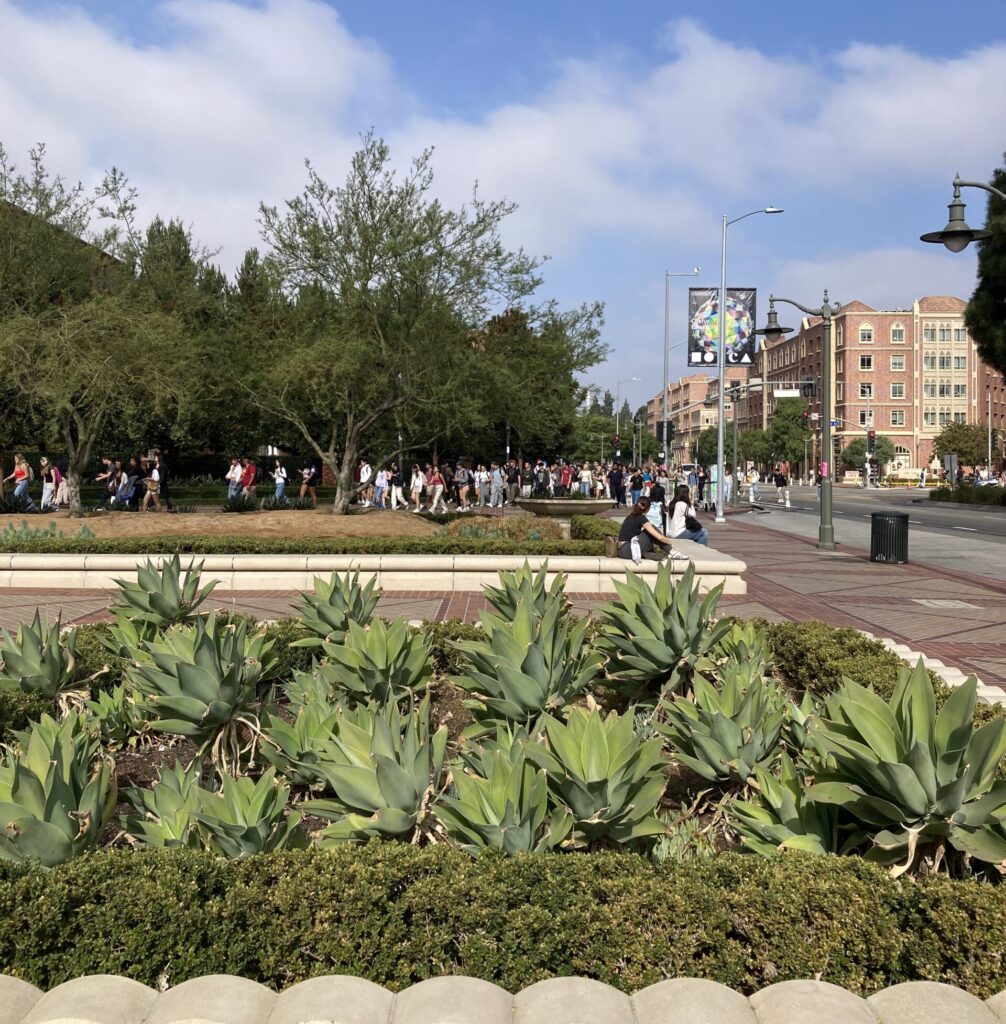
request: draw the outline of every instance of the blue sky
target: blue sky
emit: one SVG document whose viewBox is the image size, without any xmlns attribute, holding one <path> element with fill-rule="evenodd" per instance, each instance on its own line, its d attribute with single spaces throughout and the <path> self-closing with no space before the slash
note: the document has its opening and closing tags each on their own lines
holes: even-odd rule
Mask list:
<svg viewBox="0 0 1006 1024">
<path fill-rule="evenodd" d="M 784 216 L 748 218 L 730 234 L 729 281 L 816 302 L 825 286 L 835 298 L 899 307 L 924 293 L 968 294 L 973 283 L 974 253 L 953 257 L 917 241 L 918 233 L 942 225 L 954 170 L 966 177 L 988 176 L 1006 148 L 1006 28 L 1001 1 L 975 0 L 962 12 L 934 2 L 761 3 L 552 2 L 251 0 L 0 0 L 0 139 L 16 157 L 36 140 L 48 141 L 52 164 L 67 176 L 93 180 L 112 162 L 124 168 L 141 191 L 144 212 L 183 216 L 231 269 L 255 238 L 256 201 L 277 202 L 299 190 L 305 155 L 332 181 L 340 180 L 359 132 L 373 125 L 402 163 L 422 146 L 435 145 L 438 188 L 447 200 L 462 200 L 475 177 L 486 194 L 504 194 L 521 205 L 507 238 L 551 257 L 544 290 L 566 304 L 604 299 L 612 360 L 591 375 L 603 387 L 633 375 L 644 380 L 622 388 L 635 404 L 659 390 L 662 356 L 663 271 L 703 266 L 702 284 L 719 278 L 719 219 L 771 203 L 786 208 Z M 674 285 L 672 340 L 683 338 L 685 281 Z M 970 220 L 982 220 L 984 201 L 968 195 Z M 677 348 L 671 373 L 685 371 Z"/>
</svg>

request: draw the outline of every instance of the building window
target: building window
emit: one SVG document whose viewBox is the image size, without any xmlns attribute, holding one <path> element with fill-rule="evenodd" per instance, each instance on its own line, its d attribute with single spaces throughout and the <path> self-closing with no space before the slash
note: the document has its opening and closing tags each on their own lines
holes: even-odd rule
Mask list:
<svg viewBox="0 0 1006 1024">
<path fill-rule="evenodd" d="M 950 415 L 949 410 L 942 408 L 939 413 L 939 426 L 946 426 L 950 421 Z"/>
<path fill-rule="evenodd" d="M 956 370 L 967 370 L 967 357 L 957 355 L 953 357 L 953 368 Z"/>
<path fill-rule="evenodd" d="M 872 344 L 874 339 L 872 325 L 868 324 L 864 324 L 860 326 L 859 333 L 859 340 L 860 344 Z"/>
<path fill-rule="evenodd" d="M 890 425 L 896 427 L 903 427 L 905 424 L 905 411 L 902 409 L 898 409 L 890 411 Z"/>
<path fill-rule="evenodd" d="M 945 342 L 950 340 L 950 332 L 946 325 L 940 325 L 938 332 L 938 340 L 941 342 Z"/>
<path fill-rule="evenodd" d="M 950 381 L 942 380 L 939 383 L 939 397 L 944 398 L 949 398 L 952 393 Z"/>
<path fill-rule="evenodd" d="M 953 386 L 953 398 L 967 398 L 967 385 L 963 383 L 955 383 Z"/>
<path fill-rule="evenodd" d="M 966 341 L 966 330 L 962 328 L 955 328 L 953 331 L 953 340 L 956 342 L 962 342 Z"/>
<path fill-rule="evenodd" d="M 937 367 L 937 361 L 936 354 L 932 352 L 927 352 L 924 356 L 924 369 L 929 370 L 935 370 Z"/>
<path fill-rule="evenodd" d="M 924 412 L 924 422 L 925 426 L 936 427 L 936 413 L 934 409 L 928 408 Z"/>
<path fill-rule="evenodd" d="M 967 421 L 966 417 L 966 413 L 962 412 L 955 412 L 953 418 L 954 424 L 965 424 Z"/>
<path fill-rule="evenodd" d="M 836 347 L 842 347 L 844 343 L 844 331 L 843 324 L 838 324 L 836 328 Z"/>
<path fill-rule="evenodd" d="M 892 354 L 890 367 L 893 372 L 905 371 L 905 356 L 902 354 Z"/>
<path fill-rule="evenodd" d="M 904 383 L 891 383 L 891 399 L 905 399 L 905 387 Z"/>
<path fill-rule="evenodd" d="M 936 382 L 931 380 L 924 383 L 924 398 L 937 398 L 937 387 Z"/>
<path fill-rule="evenodd" d="M 835 384 L 836 402 L 840 402 L 844 401 L 844 383 L 840 381 Z"/>
<path fill-rule="evenodd" d="M 872 399 L 873 395 L 873 387 L 872 383 L 860 383 L 859 388 L 859 395 L 860 399 Z"/>
<path fill-rule="evenodd" d="M 952 365 L 951 356 L 949 353 L 940 353 L 939 358 L 939 369 L 943 370 L 946 369 L 950 369 Z"/>
<path fill-rule="evenodd" d="M 870 426 L 870 417 L 867 410 L 860 409 L 859 414 L 859 425 L 862 427 L 866 427 Z"/>
<path fill-rule="evenodd" d="M 905 338 L 905 330 L 903 324 L 897 323 L 891 327 L 891 344 L 904 344 Z"/>
<path fill-rule="evenodd" d="M 936 341 L 936 334 L 934 326 L 931 324 L 925 324 L 923 334 L 924 342 L 931 343 Z"/>
<path fill-rule="evenodd" d="M 870 355 L 861 355 L 859 358 L 859 365 L 860 371 L 873 371 L 873 357 L 871 353 Z"/>
</svg>

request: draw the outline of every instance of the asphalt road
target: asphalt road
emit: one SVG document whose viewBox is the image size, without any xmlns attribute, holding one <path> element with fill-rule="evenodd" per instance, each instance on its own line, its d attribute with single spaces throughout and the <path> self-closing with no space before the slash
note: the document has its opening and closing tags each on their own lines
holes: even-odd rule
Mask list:
<svg viewBox="0 0 1006 1024">
<path fill-rule="evenodd" d="M 974 508 L 929 500 L 928 491 L 913 488 L 907 491 L 879 489 L 869 490 L 835 487 L 833 491 L 833 510 L 836 527 L 841 519 L 859 517 L 868 523 L 871 512 L 888 511 L 908 512 L 913 532 L 921 528 L 935 532 L 950 532 L 960 535 L 975 534 L 993 542 L 1006 543 L 1006 507 Z M 808 487 L 791 488 L 792 513 L 818 517 L 819 509 L 815 489 Z M 762 505 L 774 512 L 786 512 L 775 503 L 775 488 L 761 488 Z"/>
</svg>

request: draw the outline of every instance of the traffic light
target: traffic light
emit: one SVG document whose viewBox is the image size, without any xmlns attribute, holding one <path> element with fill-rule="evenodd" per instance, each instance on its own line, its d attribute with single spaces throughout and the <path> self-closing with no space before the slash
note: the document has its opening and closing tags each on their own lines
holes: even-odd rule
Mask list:
<svg viewBox="0 0 1006 1024">
<path fill-rule="evenodd" d="M 616 434 L 615 436 L 614 434 L 614 442 L 616 446 L 620 444 L 620 435 Z"/>
<path fill-rule="evenodd" d="M 870 455 L 875 454 L 876 444 L 876 430 L 870 429 L 867 434 L 867 450 Z"/>
<path fill-rule="evenodd" d="M 816 397 L 816 382 L 812 381 L 804 381 L 801 386 L 801 393 L 804 398 L 812 398 Z"/>
<path fill-rule="evenodd" d="M 810 414 L 809 410 L 805 409 L 801 414 L 802 424 L 805 428 L 809 425 L 810 418 Z"/>
</svg>

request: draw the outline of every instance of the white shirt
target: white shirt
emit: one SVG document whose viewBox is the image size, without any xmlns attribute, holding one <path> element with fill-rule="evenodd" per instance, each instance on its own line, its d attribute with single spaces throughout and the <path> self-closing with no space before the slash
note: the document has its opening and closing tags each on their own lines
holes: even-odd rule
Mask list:
<svg viewBox="0 0 1006 1024">
<path fill-rule="evenodd" d="M 414 492 L 421 491 L 425 483 L 425 479 L 421 472 L 414 472 L 411 478 L 411 491 Z"/>
<path fill-rule="evenodd" d="M 381 468 L 376 474 L 375 485 L 377 487 L 387 487 L 387 471 Z"/>
<path fill-rule="evenodd" d="M 273 479 L 277 483 L 287 481 L 287 472 L 284 467 L 280 466 L 273 470 L 271 474 Z"/>
<path fill-rule="evenodd" d="M 233 465 L 229 468 L 225 477 L 226 480 L 232 482 L 240 482 L 242 475 L 242 468 L 239 462 Z"/>
<path fill-rule="evenodd" d="M 368 463 L 362 463 L 360 470 L 360 483 L 367 483 L 370 481 L 372 474 L 372 469 Z"/>
<path fill-rule="evenodd" d="M 683 502 L 678 502 L 674 507 L 669 531 L 669 535 L 673 538 L 681 536 L 686 530 L 685 520 L 687 516 L 695 517 L 695 512 L 694 507 L 688 506 Z"/>
</svg>

